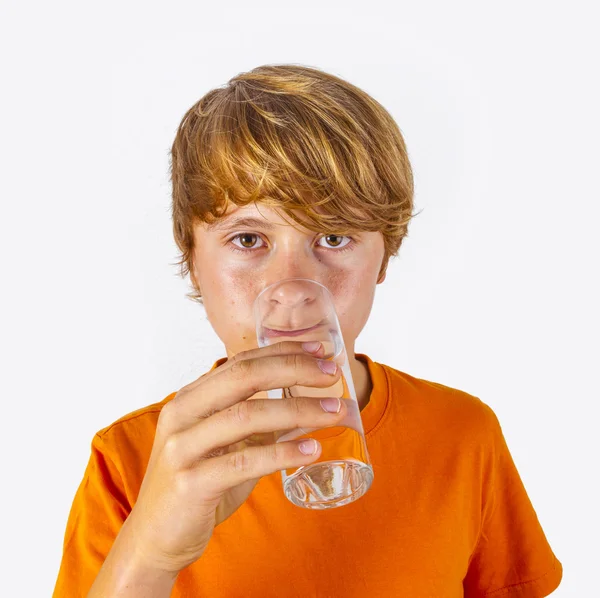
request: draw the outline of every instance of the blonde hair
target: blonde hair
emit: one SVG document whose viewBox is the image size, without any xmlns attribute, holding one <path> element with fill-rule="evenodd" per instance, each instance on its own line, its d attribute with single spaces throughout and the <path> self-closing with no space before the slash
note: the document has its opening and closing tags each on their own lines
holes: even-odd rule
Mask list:
<svg viewBox="0 0 600 598">
<path fill-rule="evenodd" d="M 193 275 L 194 224 L 212 223 L 224 215 L 231 203 L 242 207 L 256 201 L 282 211 L 294 222 L 310 230 L 343 235 L 357 230 L 382 232 L 385 252 L 379 275 L 386 271 L 389 257 L 397 255 L 412 216 L 414 190 L 413 175 L 403 137 L 397 124 L 385 108 L 365 92 L 346 81 L 316 68 L 291 64 L 261 66 L 235 76 L 224 86 L 210 90 L 186 112 L 178 128 L 171 150 L 172 213 L 174 237 L 181 254 L 177 264 L 182 278 L 191 272 L 193 291 L 188 298 L 203 303 Z M 303 221 L 293 213 L 296 209 L 308 219 Z"/>
</svg>

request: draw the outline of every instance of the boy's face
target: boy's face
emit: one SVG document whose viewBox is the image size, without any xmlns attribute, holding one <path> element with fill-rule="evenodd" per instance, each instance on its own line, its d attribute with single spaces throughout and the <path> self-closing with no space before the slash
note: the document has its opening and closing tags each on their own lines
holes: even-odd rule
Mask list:
<svg viewBox="0 0 600 598">
<path fill-rule="evenodd" d="M 229 357 L 239 352 L 257 347 L 256 335 L 252 309 L 255 298 L 267 286 L 279 280 L 294 277 L 310 278 L 326 286 L 332 295 L 348 353 L 353 354 L 355 341 L 368 319 L 374 298 L 376 284 L 385 278 L 377 279 L 384 255 L 383 235 L 379 232 L 363 232 L 347 236 L 337 236 L 334 230 L 316 234 L 308 229 L 296 230 L 275 210 L 264 205 L 251 204 L 242 208 L 233 205 L 214 230 L 205 224 L 195 225 L 194 275 L 201 292 L 208 319 L 225 346 Z M 240 218 L 254 218 L 255 223 L 234 223 Z"/>
</svg>

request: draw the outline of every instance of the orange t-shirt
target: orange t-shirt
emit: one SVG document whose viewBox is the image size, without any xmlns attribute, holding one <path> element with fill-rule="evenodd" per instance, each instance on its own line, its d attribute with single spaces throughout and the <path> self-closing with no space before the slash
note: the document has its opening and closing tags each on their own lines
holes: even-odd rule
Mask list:
<svg viewBox="0 0 600 598">
<path fill-rule="evenodd" d="M 478 598 L 483 596 L 530 598 L 548 596 L 561 582 L 563 568 L 550 547 L 512 459 L 494 410 L 474 396 L 443 385 L 419 379 L 370 359 L 365 354 L 356 354 L 368 366 L 373 385 L 370 399 L 361 414 L 374 473 L 373 485 L 358 501 L 332 510 L 315 511 L 294 506 L 283 494 L 280 471 L 262 478 L 244 504 L 226 521 L 217 526 L 203 556 L 179 574 L 172 593 L 173 598 L 336 597 Z M 175 396 L 175 392 L 160 402 L 130 413 L 97 433 L 92 440 L 90 460 L 75 496 L 66 527 L 63 556 L 53 598 L 73 598 L 86 596 L 119 530 L 134 505 L 146 469 L 161 408 Z M 224 357 L 213 364 L 213 369 L 226 361 Z"/>
</svg>

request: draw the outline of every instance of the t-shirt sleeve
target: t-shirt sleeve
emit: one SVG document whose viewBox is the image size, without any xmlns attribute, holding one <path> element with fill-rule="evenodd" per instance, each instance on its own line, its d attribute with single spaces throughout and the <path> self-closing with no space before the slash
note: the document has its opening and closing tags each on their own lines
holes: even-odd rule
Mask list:
<svg viewBox="0 0 600 598">
<path fill-rule="evenodd" d="M 120 529 L 131 510 L 125 495 L 122 478 L 117 468 L 105 449 L 102 437 L 96 434 L 92 440 L 90 457 L 81 482 L 76 492 L 68 518 L 65 532 L 62 558 L 54 591 L 53 598 L 73 598 L 86 597 Z"/>
<path fill-rule="evenodd" d="M 484 404 L 491 427 L 492 446 L 487 463 L 484 481 L 480 535 L 469 564 L 468 571 L 463 584 L 465 598 L 541 598 L 547 596 L 557 588 L 562 578 L 562 565 L 555 556 L 549 544 L 517 470 L 505 440 L 498 418 L 490 407 Z"/>
</svg>

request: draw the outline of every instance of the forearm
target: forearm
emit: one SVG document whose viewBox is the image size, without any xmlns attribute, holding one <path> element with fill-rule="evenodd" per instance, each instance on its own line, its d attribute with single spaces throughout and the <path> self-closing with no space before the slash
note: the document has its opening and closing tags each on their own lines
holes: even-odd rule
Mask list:
<svg viewBox="0 0 600 598">
<path fill-rule="evenodd" d="M 105 560 L 86 598 L 169 598 L 178 574 L 156 570 L 144 564 L 135 548 L 126 528 L 126 521 Z"/>
</svg>

